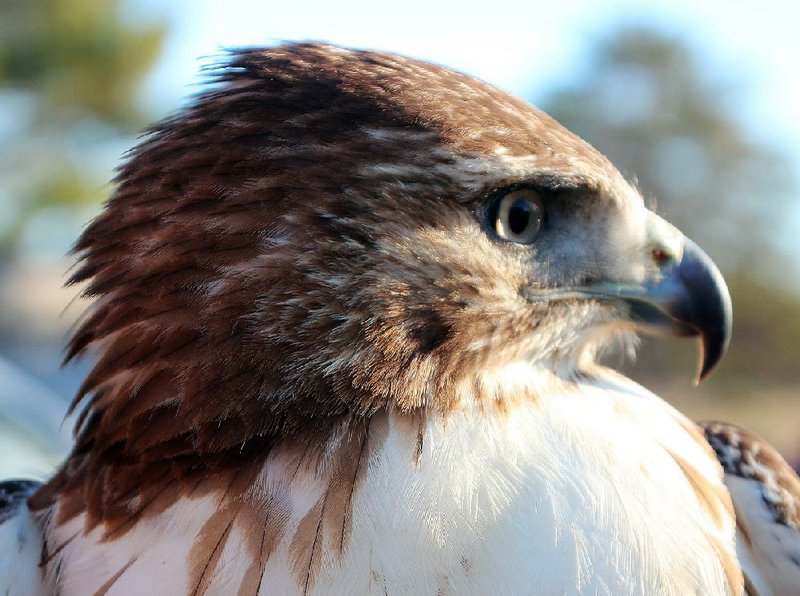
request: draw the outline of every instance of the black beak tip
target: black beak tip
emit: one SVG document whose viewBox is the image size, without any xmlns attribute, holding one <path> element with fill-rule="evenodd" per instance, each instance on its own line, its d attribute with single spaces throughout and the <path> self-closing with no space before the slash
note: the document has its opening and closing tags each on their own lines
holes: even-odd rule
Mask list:
<svg viewBox="0 0 800 596">
<path fill-rule="evenodd" d="M 726 283 L 713 261 L 693 242 L 687 239 L 684 256 L 679 268 L 681 277 L 687 282 L 687 287 L 691 288 L 693 311 L 687 320 L 700 337 L 701 348 L 696 385 L 707 378 L 725 354 L 731 339 L 732 327 L 732 302 Z"/>
<path fill-rule="evenodd" d="M 700 356 L 697 375 L 694 384 L 698 385 L 707 378 L 708 378 L 719 362 L 722 358 L 727 348 L 727 341 L 723 344 L 718 340 L 709 342 L 705 336 L 701 340 Z"/>
</svg>

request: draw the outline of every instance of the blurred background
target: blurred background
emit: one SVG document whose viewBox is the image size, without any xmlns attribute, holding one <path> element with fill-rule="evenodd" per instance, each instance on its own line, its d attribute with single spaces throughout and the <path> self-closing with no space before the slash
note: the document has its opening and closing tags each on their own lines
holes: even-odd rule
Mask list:
<svg viewBox="0 0 800 596">
<path fill-rule="evenodd" d="M 697 356 L 692 341 L 645 341 L 636 363 L 614 361 L 695 419 L 719 418 L 740 423 L 771 440 L 796 467 L 800 462 L 800 68 L 800 3 L 772 0 L 756 3 L 735 0 L 605 1 L 453 3 L 407 0 L 401 5 L 361 1 L 274 3 L 255 0 L 102 0 L 0 0 L 0 478 L 16 475 L 45 477 L 70 446 L 71 421 L 61 422 L 72 395 L 90 362 L 59 368 L 68 329 L 86 307 L 78 288 L 61 288 L 73 259 L 66 255 L 72 242 L 109 194 L 114 169 L 144 126 L 177 110 L 200 87 L 200 68 L 226 47 L 311 39 L 393 51 L 437 62 L 477 76 L 532 101 L 608 155 L 640 187 L 649 204 L 699 242 L 722 268 L 733 293 L 735 320 L 731 352 L 711 379 L 696 389 L 691 382 Z"/>
</svg>

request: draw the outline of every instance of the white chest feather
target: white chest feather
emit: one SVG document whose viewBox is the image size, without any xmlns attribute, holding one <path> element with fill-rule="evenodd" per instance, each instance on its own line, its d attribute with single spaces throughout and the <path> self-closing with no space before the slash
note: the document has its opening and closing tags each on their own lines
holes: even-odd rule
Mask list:
<svg viewBox="0 0 800 596">
<path fill-rule="evenodd" d="M 529 396 L 503 408 L 477 406 L 413 423 L 397 414 L 375 417 L 353 467 L 341 467 L 332 458 L 312 471 L 300 464 L 297 455 L 277 451 L 268 458 L 250 497 L 261 513 L 240 512 L 244 519 L 219 518 L 218 528 L 209 530 L 208 520 L 224 509 L 220 494 L 182 499 L 158 516 L 146 517 L 120 539 L 101 541 L 98 528 L 83 536 L 81 517 L 51 530 L 49 543 L 57 544 L 78 533 L 59 553 L 61 594 L 86 594 L 105 587 L 109 594 L 178 593 L 242 594 L 345 593 L 406 594 L 725 594 L 738 580 L 732 563 L 734 527 L 719 468 L 705 447 L 693 438 L 688 422 L 658 399 L 632 384 L 614 385 L 618 380 L 566 386 L 541 398 L 531 381 L 512 380 L 502 389 Z"/>
</svg>

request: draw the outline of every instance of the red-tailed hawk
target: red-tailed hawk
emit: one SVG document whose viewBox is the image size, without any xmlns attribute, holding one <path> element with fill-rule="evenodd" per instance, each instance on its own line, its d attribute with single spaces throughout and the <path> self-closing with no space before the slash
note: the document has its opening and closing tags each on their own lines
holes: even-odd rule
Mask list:
<svg viewBox="0 0 800 596">
<path fill-rule="evenodd" d="M 41 486 L 27 482 L 5 483 L 0 494 L 0 588 L 11 594 L 688 594 L 799 593 L 798 479 L 774 452 L 738 430 L 711 424 L 704 431 L 653 394 L 594 362 L 599 348 L 630 339 L 637 330 L 701 337 L 704 353 L 701 374 L 707 373 L 723 353 L 730 334 L 730 302 L 724 282 L 711 261 L 676 229 L 647 209 L 638 193 L 602 155 L 538 110 L 475 79 L 436 66 L 391 55 L 307 44 L 239 51 L 220 69 L 217 84 L 174 118 L 155 127 L 120 170 L 116 192 L 75 246 L 81 260 L 71 281 L 86 283 L 95 304 L 70 341 L 67 360 L 90 350 L 99 357 L 72 406 L 80 410 L 74 450 L 56 475 Z"/>
</svg>

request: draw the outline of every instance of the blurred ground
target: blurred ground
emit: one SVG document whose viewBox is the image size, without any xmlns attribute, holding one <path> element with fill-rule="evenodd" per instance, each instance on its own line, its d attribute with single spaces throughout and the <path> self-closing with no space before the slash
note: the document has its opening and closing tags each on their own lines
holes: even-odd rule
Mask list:
<svg viewBox="0 0 800 596">
<path fill-rule="evenodd" d="M 721 420 L 737 424 L 769 440 L 787 459 L 794 468 L 800 471 L 800 438 L 797 413 L 800 412 L 800 392 L 796 387 L 770 388 L 766 390 L 753 389 L 741 391 L 734 395 L 726 395 L 704 389 L 676 383 L 668 386 L 649 386 L 657 393 L 669 401 L 678 409 L 695 421 Z"/>
</svg>

